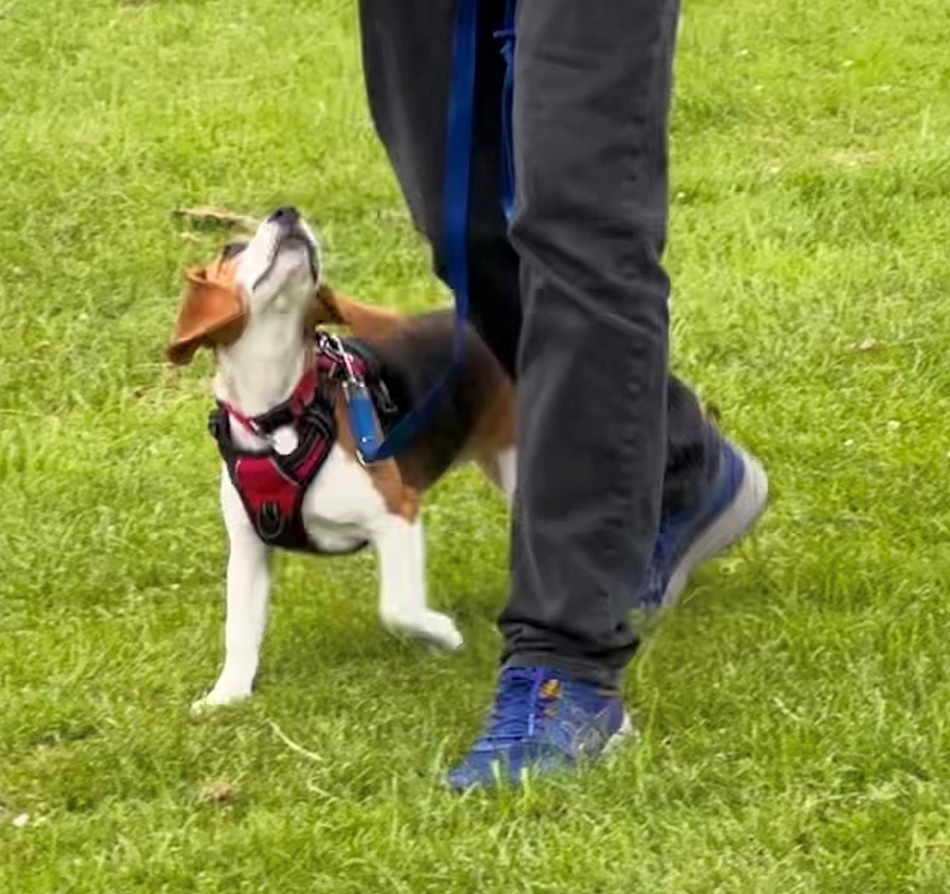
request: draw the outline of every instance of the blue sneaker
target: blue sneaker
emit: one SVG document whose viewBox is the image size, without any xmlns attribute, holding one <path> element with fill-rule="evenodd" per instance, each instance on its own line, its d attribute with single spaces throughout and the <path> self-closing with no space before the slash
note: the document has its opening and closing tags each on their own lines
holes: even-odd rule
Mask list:
<svg viewBox="0 0 950 894">
<path fill-rule="evenodd" d="M 502 671 L 493 713 L 483 734 L 460 765 L 449 773 L 448 786 L 459 791 L 481 786 L 493 786 L 500 782 L 518 786 L 526 772 L 544 774 L 571 769 L 584 762 L 592 762 L 621 743 L 633 730 L 619 694 L 594 684 L 579 680 L 563 672 L 541 667 L 515 667 Z"/>
<path fill-rule="evenodd" d="M 675 605 L 695 568 L 739 541 L 754 525 L 767 506 L 768 480 L 765 471 L 756 460 L 722 438 L 720 444 L 721 457 L 718 475 L 701 502 L 693 511 L 661 519 L 659 534 L 644 590 L 637 602 L 637 607 L 648 611 Z"/>
</svg>

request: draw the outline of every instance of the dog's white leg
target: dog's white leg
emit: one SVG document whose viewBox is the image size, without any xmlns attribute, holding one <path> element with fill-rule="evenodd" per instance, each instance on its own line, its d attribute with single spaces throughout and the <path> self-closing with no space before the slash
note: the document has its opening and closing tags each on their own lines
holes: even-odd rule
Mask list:
<svg viewBox="0 0 950 894">
<path fill-rule="evenodd" d="M 514 445 L 499 451 L 496 462 L 498 471 L 499 484 L 508 501 L 509 507 L 513 504 L 517 478 L 517 449 Z"/>
<path fill-rule="evenodd" d="M 517 470 L 517 451 L 516 446 L 512 445 L 477 460 L 478 465 L 489 480 L 501 490 L 505 497 L 510 510 L 512 508 L 516 486 Z"/>
<path fill-rule="evenodd" d="M 217 682 L 209 694 L 193 705 L 193 711 L 234 702 L 249 697 L 258 667 L 259 653 L 265 627 L 270 586 L 269 550 L 257 536 L 229 477 L 224 470 L 221 482 L 221 504 L 230 543 L 227 577 L 225 642 L 226 652 L 224 665 Z"/>
<path fill-rule="evenodd" d="M 400 515 L 388 513 L 373 526 L 373 541 L 378 552 L 380 567 L 380 616 L 383 623 L 390 631 L 428 642 L 445 651 L 455 651 L 462 646 L 464 640 L 450 617 L 427 608 L 424 531 L 421 519 L 410 522 Z"/>
</svg>

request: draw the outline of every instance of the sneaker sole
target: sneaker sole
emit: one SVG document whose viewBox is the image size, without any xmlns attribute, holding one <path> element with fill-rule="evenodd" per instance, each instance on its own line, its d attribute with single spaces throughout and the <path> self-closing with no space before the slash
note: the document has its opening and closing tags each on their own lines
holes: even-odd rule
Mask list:
<svg viewBox="0 0 950 894">
<path fill-rule="evenodd" d="M 629 715 L 625 710 L 621 724 L 617 731 L 613 733 L 591 763 L 605 759 L 615 754 L 624 746 L 635 742 L 639 736 L 639 731 L 634 725 Z M 453 782 L 450 774 L 447 783 L 449 789 L 460 794 L 475 789 L 492 790 L 497 788 L 496 781 L 487 779 L 472 781 L 466 785 L 457 784 Z M 577 771 L 581 766 L 584 758 L 580 758 L 578 763 L 572 766 L 565 766 L 546 775 L 553 775 Z M 506 783 L 518 788 L 523 781 L 524 777 L 519 781 L 508 779 Z"/>
<path fill-rule="evenodd" d="M 678 601 L 692 574 L 699 566 L 732 546 L 751 530 L 766 508 L 768 497 L 768 477 L 760 463 L 740 449 L 732 446 L 741 458 L 744 469 L 743 480 L 733 500 L 714 522 L 708 526 L 686 552 L 674 571 L 663 595 L 662 604 L 664 608 L 672 606 Z"/>
<path fill-rule="evenodd" d="M 602 749 L 601 756 L 605 757 L 614 753 L 624 745 L 637 738 L 638 732 L 634 726 L 629 715 L 625 711 L 620 728 L 609 738 Z"/>
</svg>

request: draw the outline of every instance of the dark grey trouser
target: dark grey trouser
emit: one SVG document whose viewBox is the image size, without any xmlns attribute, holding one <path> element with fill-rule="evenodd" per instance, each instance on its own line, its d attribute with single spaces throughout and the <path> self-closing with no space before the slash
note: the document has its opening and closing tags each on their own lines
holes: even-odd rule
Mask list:
<svg viewBox="0 0 950 894">
<path fill-rule="evenodd" d="M 545 665 L 613 686 L 638 646 L 637 636 L 625 619 L 635 604 L 656 539 L 660 514 L 688 507 L 718 468 L 715 436 L 689 389 L 668 374 L 668 279 L 660 263 L 667 225 L 667 124 L 678 0 L 518 0 L 513 136 L 518 198 L 510 232 L 501 209 L 500 99 L 504 67 L 492 32 L 502 25 L 504 0 L 481 0 L 476 109 L 477 124 L 470 247 L 472 320 L 519 383 L 518 485 L 512 535 L 512 591 L 500 619 L 507 665 Z M 360 0 L 364 68 L 371 111 L 415 220 L 431 244 L 437 273 L 444 275 L 442 236 L 445 127 L 450 84 L 455 0 Z"/>
</svg>

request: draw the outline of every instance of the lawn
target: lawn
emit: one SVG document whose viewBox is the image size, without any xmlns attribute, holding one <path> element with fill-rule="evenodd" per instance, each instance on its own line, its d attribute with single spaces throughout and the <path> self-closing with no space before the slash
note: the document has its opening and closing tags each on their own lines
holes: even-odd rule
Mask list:
<svg viewBox="0 0 950 894">
<path fill-rule="evenodd" d="M 652 633 L 627 678 L 627 696 L 643 730 L 640 743 L 581 778 L 534 786 L 521 794 L 452 796 L 441 778 L 478 730 L 492 689 L 499 640 L 493 622 L 506 594 L 506 512 L 488 486 L 467 470 L 442 483 L 428 505 L 431 601 L 458 618 L 468 648 L 451 659 L 389 637 L 376 620 L 373 557 L 280 560 L 258 694 L 248 705 L 194 721 L 187 706 L 214 681 L 222 653 L 224 538 L 218 514 L 216 449 L 205 431 L 210 361 L 173 373 L 162 360 L 185 264 L 207 256 L 224 236 L 176 219 L 174 209 L 213 202 L 253 216 L 293 201 L 321 226 L 332 282 L 364 299 L 416 311 L 444 303 L 367 118 L 353 0 L 0 1 L 0 846 L 0 892 L 648 892 L 658 894 L 950 891 L 950 500 L 950 335 L 950 5 L 944 0 L 696 0 L 687 6 L 680 48 L 673 132 L 671 240 L 675 367 L 720 409 L 723 427 L 760 456 L 771 472 L 773 503 L 756 537 L 702 573 L 681 606 Z"/>
</svg>

